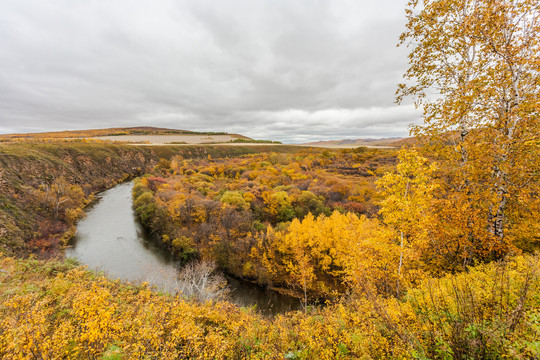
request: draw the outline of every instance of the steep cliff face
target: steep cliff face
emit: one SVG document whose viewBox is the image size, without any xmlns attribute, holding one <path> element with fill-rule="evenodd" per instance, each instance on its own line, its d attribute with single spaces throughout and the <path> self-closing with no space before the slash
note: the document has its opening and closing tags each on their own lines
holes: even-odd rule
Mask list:
<svg viewBox="0 0 540 360">
<path fill-rule="evenodd" d="M 22 253 L 32 250 L 39 250 L 43 252 L 54 250 L 52 244 L 58 245 L 64 234 L 72 225 L 81 212 L 76 212 L 90 200 L 93 194 L 128 178 L 138 175 L 154 166 L 159 158 L 151 149 L 121 145 L 73 143 L 17 143 L 0 145 L 0 251 L 7 254 Z"/>
<path fill-rule="evenodd" d="M 3 173 L 3 179 L 13 185 L 25 185 L 36 186 L 59 177 L 64 177 L 71 182 L 77 184 L 91 183 L 98 179 L 110 180 L 122 173 L 133 173 L 152 165 L 157 160 L 157 156 L 150 150 L 146 148 L 121 145 L 103 144 L 83 144 L 66 142 L 58 144 L 20 143 L 0 146 L 0 167 Z"/>
</svg>

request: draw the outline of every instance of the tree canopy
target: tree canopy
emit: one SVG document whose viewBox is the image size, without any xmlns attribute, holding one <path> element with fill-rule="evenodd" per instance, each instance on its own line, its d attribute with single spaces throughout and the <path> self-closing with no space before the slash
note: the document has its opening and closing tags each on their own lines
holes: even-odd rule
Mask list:
<svg viewBox="0 0 540 360">
<path fill-rule="evenodd" d="M 452 252 L 467 264 L 476 257 L 485 258 L 499 257 L 512 247 L 528 248 L 539 240 L 537 218 L 539 211 L 537 196 L 538 192 L 539 159 L 540 41 L 540 5 L 534 0 L 499 1 L 487 0 L 441 0 L 420 2 L 410 1 L 406 10 L 408 22 L 400 44 L 410 47 L 409 67 L 404 77 L 406 82 L 398 87 L 398 102 L 410 96 L 424 112 L 424 124 L 412 128 L 412 134 L 419 137 L 423 152 L 441 163 L 440 176 L 443 180 L 438 205 L 433 205 L 440 213 L 438 219 L 453 226 L 440 225 L 437 232 L 441 234 L 437 247 L 453 248 Z M 461 243 L 449 245 L 443 238 L 461 239 Z M 527 242 L 523 240 L 523 233 L 529 234 Z"/>
</svg>

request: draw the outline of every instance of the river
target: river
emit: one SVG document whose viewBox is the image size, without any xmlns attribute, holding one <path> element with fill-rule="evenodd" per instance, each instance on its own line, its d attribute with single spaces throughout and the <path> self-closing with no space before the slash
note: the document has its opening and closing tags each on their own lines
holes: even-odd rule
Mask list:
<svg viewBox="0 0 540 360">
<path fill-rule="evenodd" d="M 100 194 L 98 199 L 87 211 L 86 216 L 78 222 L 76 235 L 71 245 L 66 251 L 66 256 L 74 258 L 91 269 L 102 271 L 112 278 L 125 280 L 135 283 L 147 282 L 162 291 L 174 293 L 177 285 L 177 276 L 181 267 L 179 262 L 165 249 L 157 244 L 138 222 L 132 209 L 131 191 L 133 183 L 127 182 L 118 185 Z M 230 300 L 240 306 L 251 306 L 255 305 L 260 312 L 269 315 L 300 309 L 300 300 L 279 293 L 247 282 L 232 278 L 227 278 L 230 291 Z"/>
</svg>

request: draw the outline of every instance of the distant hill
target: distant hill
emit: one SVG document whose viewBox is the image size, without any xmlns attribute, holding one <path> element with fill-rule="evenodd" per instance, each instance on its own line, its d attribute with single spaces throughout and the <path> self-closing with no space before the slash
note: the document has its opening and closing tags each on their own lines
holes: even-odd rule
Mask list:
<svg viewBox="0 0 540 360">
<path fill-rule="evenodd" d="M 396 139 L 397 140 L 391 143 L 390 142 L 391 146 L 399 147 L 415 145 L 418 141 L 419 140 L 415 137 L 410 137 L 406 138 Z"/>
<path fill-rule="evenodd" d="M 363 139 L 350 139 L 334 140 L 311 142 L 303 144 L 301 145 L 307 146 L 322 147 L 351 148 L 363 146 L 377 146 L 400 147 L 408 143 L 411 138 L 388 138 L 378 139 L 367 138 Z"/>
<path fill-rule="evenodd" d="M 108 136 L 135 135 L 230 135 L 235 138 L 251 139 L 242 135 L 234 134 L 229 134 L 225 132 L 196 132 L 194 131 L 144 126 L 138 127 L 111 128 L 103 129 L 71 130 L 50 132 L 32 133 L 21 133 L 0 135 L 0 139 L 32 139 L 55 138 L 84 138 Z"/>
</svg>

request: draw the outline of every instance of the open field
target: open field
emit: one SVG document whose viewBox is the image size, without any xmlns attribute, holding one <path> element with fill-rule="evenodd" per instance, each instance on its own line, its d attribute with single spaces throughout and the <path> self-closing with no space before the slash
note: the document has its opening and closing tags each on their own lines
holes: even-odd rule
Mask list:
<svg viewBox="0 0 540 360">
<path fill-rule="evenodd" d="M 410 138 L 385 138 L 379 139 L 364 138 L 360 139 L 352 139 L 332 140 L 311 142 L 302 144 L 300 145 L 304 146 L 325 148 L 346 149 L 355 148 L 359 147 L 378 148 L 393 148 L 400 147 L 410 142 Z"/>
<path fill-rule="evenodd" d="M 107 136 L 92 137 L 95 139 L 105 141 L 120 142 L 141 143 L 153 145 L 180 144 L 194 145 L 195 144 L 211 144 L 228 142 L 235 139 L 239 138 L 239 136 L 233 135 L 194 135 L 173 134 L 169 135 L 129 135 Z"/>
<path fill-rule="evenodd" d="M 36 141 L 73 140 L 91 139 L 101 141 L 138 145 L 160 146 L 167 145 L 202 145 L 251 146 L 260 145 L 267 146 L 276 144 L 269 140 L 254 140 L 239 134 L 232 134 L 221 132 L 195 132 L 187 130 L 172 129 L 143 126 L 139 127 L 81 130 L 18 134 L 8 134 L 0 135 L 0 142 Z M 393 139 L 349 139 L 325 141 L 320 141 L 293 145 L 302 147 L 315 148 L 340 149 L 349 149 L 361 147 L 388 149 L 402 146 L 404 141 L 409 139 L 391 138 Z M 241 142 L 230 142 L 236 140 L 246 140 Z"/>
<path fill-rule="evenodd" d="M 311 148 L 317 148 L 338 149 L 351 149 L 361 147 L 371 148 L 388 149 L 392 149 L 397 147 L 395 146 L 378 145 L 348 144 L 331 144 L 321 143 L 319 144 L 302 144 L 297 146 L 299 146 Z"/>
<path fill-rule="evenodd" d="M 136 142 L 147 141 L 151 143 L 162 144 L 169 142 L 184 142 L 188 144 L 198 144 L 212 142 L 220 142 L 238 139 L 252 140 L 240 134 L 229 134 L 225 132 L 196 132 L 188 130 L 184 130 L 143 126 L 138 127 L 111 128 L 103 129 L 72 130 L 34 133 L 0 134 L 0 141 L 39 140 L 55 140 L 92 138 L 120 142 Z M 169 136 L 172 137 L 168 139 L 161 136 Z M 147 140 L 143 137 L 151 137 Z"/>
<path fill-rule="evenodd" d="M 108 128 L 102 129 L 72 130 L 46 132 L 28 133 L 24 133 L 6 134 L 0 135 L 0 139 L 21 139 L 19 138 L 30 139 L 57 138 L 84 138 L 102 136 L 134 135 L 152 135 L 175 134 L 197 134 L 188 130 L 171 129 L 146 126 L 140 126 L 138 127 Z M 212 135 L 214 134 L 206 133 Z"/>
<path fill-rule="evenodd" d="M 213 145 L 217 144 L 221 145 L 234 146 L 276 145 L 272 143 L 251 143 L 247 142 L 237 143 L 230 143 L 230 141 L 240 138 L 245 138 L 235 134 L 219 135 L 210 135 L 173 134 L 169 135 L 129 135 L 107 136 L 92 137 L 92 139 L 115 142 L 136 144 L 153 145 Z M 339 149 L 349 149 L 361 146 L 372 148 L 378 148 L 385 149 L 395 148 L 395 146 L 385 145 L 376 145 L 339 142 L 332 142 L 322 142 L 298 145 L 304 147 L 320 148 Z"/>
</svg>

